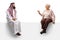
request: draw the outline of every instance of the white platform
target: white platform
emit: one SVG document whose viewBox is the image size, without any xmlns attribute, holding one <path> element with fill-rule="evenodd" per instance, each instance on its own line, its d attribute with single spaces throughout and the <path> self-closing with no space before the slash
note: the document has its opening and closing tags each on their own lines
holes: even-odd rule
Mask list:
<svg viewBox="0 0 60 40">
<path fill-rule="evenodd" d="M 49 26 L 47 30 L 47 33 L 42 35 L 40 34 L 41 28 L 41 27 L 40 23 L 21 23 L 21 34 L 23 34 L 19 37 L 13 36 L 11 32 L 10 34 L 10 30 L 9 32 L 10 28 L 9 30 L 6 24 L 7 23 L 0 23 L 0 40 L 60 40 L 60 23 L 57 23 Z"/>
</svg>

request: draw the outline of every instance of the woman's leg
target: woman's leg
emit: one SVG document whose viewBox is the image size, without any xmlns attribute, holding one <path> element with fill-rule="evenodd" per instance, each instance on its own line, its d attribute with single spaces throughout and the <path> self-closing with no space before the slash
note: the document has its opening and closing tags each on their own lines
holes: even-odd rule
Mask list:
<svg viewBox="0 0 60 40">
<path fill-rule="evenodd" d="M 42 19 L 41 22 L 41 28 L 44 29 L 45 19 Z"/>
<path fill-rule="evenodd" d="M 44 32 L 46 32 L 46 30 L 50 22 L 52 22 L 52 20 L 50 19 L 46 19 L 44 26 L 44 30 L 43 28 Z"/>
<path fill-rule="evenodd" d="M 47 19 L 42 19 L 41 22 L 42 27 L 41 28 L 43 29 L 40 33 L 42 34 L 44 31 L 44 27 L 45 21 Z"/>
</svg>

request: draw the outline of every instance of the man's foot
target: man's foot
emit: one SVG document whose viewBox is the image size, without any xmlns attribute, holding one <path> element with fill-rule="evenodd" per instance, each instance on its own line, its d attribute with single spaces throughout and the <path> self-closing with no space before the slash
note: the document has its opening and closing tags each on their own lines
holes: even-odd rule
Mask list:
<svg viewBox="0 0 60 40">
<path fill-rule="evenodd" d="M 15 34 L 18 36 L 22 35 L 18 32 L 18 33 Z"/>
</svg>

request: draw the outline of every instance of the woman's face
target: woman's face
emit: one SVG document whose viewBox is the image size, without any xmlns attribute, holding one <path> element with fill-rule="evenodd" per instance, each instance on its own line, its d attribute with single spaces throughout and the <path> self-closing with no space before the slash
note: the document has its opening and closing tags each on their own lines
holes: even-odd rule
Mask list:
<svg viewBox="0 0 60 40">
<path fill-rule="evenodd" d="M 49 10 L 50 6 L 51 5 L 47 5 L 45 6 L 46 10 Z"/>
</svg>

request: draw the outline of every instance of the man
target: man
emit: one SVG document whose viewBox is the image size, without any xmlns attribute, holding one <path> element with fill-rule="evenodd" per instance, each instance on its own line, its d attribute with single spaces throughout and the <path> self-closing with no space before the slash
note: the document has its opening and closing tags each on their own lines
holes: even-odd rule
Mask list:
<svg viewBox="0 0 60 40">
<path fill-rule="evenodd" d="M 46 30 L 48 26 L 48 24 L 52 22 L 54 25 L 55 21 L 55 16 L 53 12 L 50 8 L 50 5 L 48 4 L 47 3 L 45 7 L 46 9 L 47 10 L 43 10 L 45 11 L 41 14 L 39 10 L 37 11 L 42 17 L 41 23 L 42 27 L 43 30 L 40 32 L 41 34 L 46 33 Z"/>
<path fill-rule="evenodd" d="M 15 3 L 11 3 L 7 11 L 7 19 L 8 23 L 13 23 L 13 26 L 11 26 L 15 28 L 13 29 L 15 34 L 19 36 L 21 35 L 19 31 L 19 26 L 20 24 L 19 23 L 21 22 L 17 21 L 16 14 L 16 10 Z"/>
</svg>

